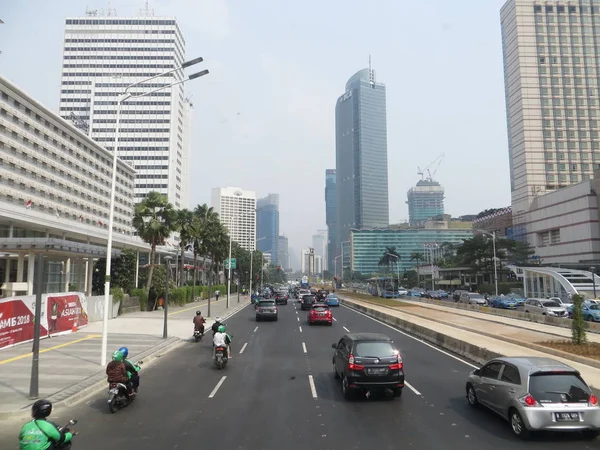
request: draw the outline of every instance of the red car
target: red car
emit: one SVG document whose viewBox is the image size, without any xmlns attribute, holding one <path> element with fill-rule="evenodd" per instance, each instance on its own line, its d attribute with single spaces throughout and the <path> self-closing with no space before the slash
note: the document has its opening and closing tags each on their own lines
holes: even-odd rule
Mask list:
<svg viewBox="0 0 600 450">
<path fill-rule="evenodd" d="M 309 325 L 317 323 L 325 323 L 331 326 L 333 323 L 333 317 L 329 306 L 323 303 L 314 303 L 309 311 L 308 317 L 308 321 Z"/>
</svg>

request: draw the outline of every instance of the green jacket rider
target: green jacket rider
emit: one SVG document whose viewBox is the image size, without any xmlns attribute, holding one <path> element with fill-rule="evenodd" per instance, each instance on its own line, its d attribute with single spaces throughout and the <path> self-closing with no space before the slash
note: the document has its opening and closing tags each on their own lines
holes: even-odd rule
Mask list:
<svg viewBox="0 0 600 450">
<path fill-rule="evenodd" d="M 33 420 L 23 425 L 19 434 L 20 450 L 45 450 L 55 446 L 61 446 L 60 448 L 68 449 L 73 436 L 72 432 L 66 432 L 60 431 L 56 425 L 45 419 L 52 413 L 52 403 L 47 400 L 37 400 L 32 407 L 32 414 Z"/>
</svg>

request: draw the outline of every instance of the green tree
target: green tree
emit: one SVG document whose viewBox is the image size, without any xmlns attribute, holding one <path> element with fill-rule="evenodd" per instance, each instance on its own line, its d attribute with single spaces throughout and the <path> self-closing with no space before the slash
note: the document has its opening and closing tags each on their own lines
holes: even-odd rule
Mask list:
<svg viewBox="0 0 600 450">
<path fill-rule="evenodd" d="M 586 331 L 587 325 L 584 318 L 583 311 L 583 297 L 579 295 L 573 295 L 572 326 L 572 341 L 574 344 L 581 345 L 585 344 L 587 341 Z"/>
<path fill-rule="evenodd" d="M 194 265 L 197 266 L 197 258 L 200 253 L 203 257 L 203 276 L 206 277 L 207 261 L 210 254 L 210 234 L 215 223 L 220 223 L 218 213 L 216 213 L 212 207 L 208 207 L 205 203 L 201 205 L 197 205 L 194 210 L 194 214 L 198 219 L 198 231 L 197 236 L 194 237 Z M 195 273 L 194 284 L 196 283 L 196 271 Z M 207 282 L 206 278 L 202 281 Z"/>
<path fill-rule="evenodd" d="M 199 221 L 192 211 L 185 209 L 176 211 L 174 224 L 175 230 L 179 232 L 180 242 L 179 240 L 180 267 L 179 271 L 180 275 L 179 286 L 185 286 L 185 250 L 192 245 L 192 241 L 199 234 Z"/>
<path fill-rule="evenodd" d="M 228 254 L 229 244 L 229 237 L 226 229 L 220 222 L 216 221 L 209 224 L 205 236 L 207 248 L 210 255 L 211 263 L 209 279 L 209 292 L 212 292 L 213 278 L 219 274 L 220 268 Z"/>
<path fill-rule="evenodd" d="M 411 261 L 416 261 L 416 265 L 418 266 L 420 261 L 424 261 L 424 259 L 425 259 L 423 254 L 419 252 L 412 252 L 410 258 Z"/>
<path fill-rule="evenodd" d="M 136 205 L 132 223 L 139 236 L 151 247 L 149 270 L 146 285 L 146 290 L 150 289 L 155 264 L 156 254 L 156 247 L 159 245 L 164 245 L 165 240 L 169 237 L 174 230 L 175 216 L 175 212 L 171 204 L 167 201 L 167 197 L 155 191 L 151 191 L 143 201 Z"/>
<path fill-rule="evenodd" d="M 148 293 L 147 306 L 152 305 L 152 310 L 156 309 L 156 306 L 159 298 L 164 298 L 166 285 L 166 266 L 161 264 L 162 265 L 156 265 L 153 271 L 150 287 L 147 291 Z M 147 285 L 150 272 L 150 264 L 140 270 L 140 280 L 143 284 Z M 170 281 L 170 288 L 176 288 L 172 280 Z"/>
<path fill-rule="evenodd" d="M 379 266 L 387 266 L 389 272 L 391 273 L 391 268 L 392 264 L 399 264 L 400 260 L 400 256 L 397 252 L 395 246 L 390 246 L 385 249 L 378 263 Z"/>
<path fill-rule="evenodd" d="M 135 288 L 135 281 L 137 261 L 137 255 L 135 251 L 128 249 L 123 249 L 119 257 L 115 258 L 111 261 L 111 287 L 121 287 L 125 293 L 131 293 L 131 290 Z M 95 263 L 92 278 L 92 291 L 98 295 L 104 295 L 104 283 L 106 268 L 106 258 L 100 258 Z"/>
</svg>

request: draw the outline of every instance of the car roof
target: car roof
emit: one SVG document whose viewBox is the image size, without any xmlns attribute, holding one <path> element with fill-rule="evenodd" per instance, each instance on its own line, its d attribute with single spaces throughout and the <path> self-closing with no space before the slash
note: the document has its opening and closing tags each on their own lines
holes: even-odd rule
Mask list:
<svg viewBox="0 0 600 450">
<path fill-rule="evenodd" d="M 344 336 L 347 337 L 351 340 L 356 341 L 387 341 L 392 342 L 391 338 L 381 333 L 349 333 Z"/>
<path fill-rule="evenodd" d="M 315 303 L 311 306 L 314 308 L 319 307 L 327 307 L 328 309 L 328 305 L 327 304 L 322 302 L 317 302 L 319 303 Z"/>
<path fill-rule="evenodd" d="M 561 371 L 579 372 L 571 366 L 551 358 L 543 357 L 536 357 L 520 356 L 518 357 L 500 357 L 495 359 L 494 361 L 499 361 L 512 364 L 521 368 L 530 373 L 538 372 Z"/>
</svg>

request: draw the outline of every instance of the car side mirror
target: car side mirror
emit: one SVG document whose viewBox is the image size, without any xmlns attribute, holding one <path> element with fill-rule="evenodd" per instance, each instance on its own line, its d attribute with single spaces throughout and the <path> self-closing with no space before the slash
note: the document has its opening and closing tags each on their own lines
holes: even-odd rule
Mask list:
<svg viewBox="0 0 600 450">
<path fill-rule="evenodd" d="M 331 344 L 333 345 L 331 346 L 333 349 L 337 349 L 337 344 L 333 343 L 335 344 Z"/>
<path fill-rule="evenodd" d="M 473 373 L 474 375 L 479 376 L 481 372 L 480 369 L 476 369 Z"/>
</svg>

